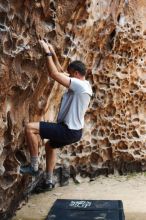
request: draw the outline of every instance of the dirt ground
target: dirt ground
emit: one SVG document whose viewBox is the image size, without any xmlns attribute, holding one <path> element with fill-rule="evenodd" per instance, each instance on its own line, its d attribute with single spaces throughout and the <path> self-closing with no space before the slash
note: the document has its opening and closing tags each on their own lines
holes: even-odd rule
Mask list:
<svg viewBox="0 0 146 220">
<path fill-rule="evenodd" d="M 51 207 L 56 200 L 57 199 L 84 199 L 89 200 L 87 199 L 96 200 L 122 200 L 123 202 L 125 217 L 126 220 L 146 220 L 146 173 L 140 174 L 133 174 L 126 176 L 119 176 L 99 177 L 94 181 L 90 183 L 87 179 L 83 180 L 80 184 L 75 184 L 72 182 L 67 186 L 62 187 L 58 187 L 52 191 L 44 193 L 37 195 L 32 195 L 29 199 L 28 203 L 21 208 L 23 209 L 17 211 L 16 216 L 11 220 L 44 220 L 48 213 Z"/>
</svg>

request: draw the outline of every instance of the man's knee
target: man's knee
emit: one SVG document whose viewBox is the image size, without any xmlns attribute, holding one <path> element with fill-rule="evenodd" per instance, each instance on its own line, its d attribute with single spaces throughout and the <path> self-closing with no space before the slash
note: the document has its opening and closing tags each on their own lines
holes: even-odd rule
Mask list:
<svg viewBox="0 0 146 220">
<path fill-rule="evenodd" d="M 25 126 L 25 130 L 27 133 L 31 131 L 32 127 L 31 128 L 31 123 L 27 123 Z"/>
<path fill-rule="evenodd" d="M 28 123 L 25 125 L 25 129 L 27 133 L 29 133 L 35 131 L 39 131 L 39 123 L 35 122 L 37 123 L 33 122 L 35 123 Z"/>
</svg>

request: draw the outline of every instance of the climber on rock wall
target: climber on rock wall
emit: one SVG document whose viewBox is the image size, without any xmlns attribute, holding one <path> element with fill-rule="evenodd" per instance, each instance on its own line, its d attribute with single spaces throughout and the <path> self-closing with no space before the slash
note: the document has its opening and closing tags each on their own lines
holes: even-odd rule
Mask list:
<svg viewBox="0 0 146 220">
<path fill-rule="evenodd" d="M 55 167 L 56 161 L 56 152 L 57 148 L 61 148 L 66 145 L 77 142 L 81 139 L 82 135 L 82 131 L 84 124 L 84 116 L 89 104 L 92 95 L 92 91 L 91 87 L 89 83 L 85 78 L 86 73 L 86 69 L 85 64 L 80 61 L 76 60 L 70 63 L 67 69 L 68 74 L 64 72 L 59 62 L 54 49 L 52 45 L 43 40 L 39 40 L 39 42 L 44 51 L 46 55 L 48 71 L 48 75 L 53 79 L 68 89 L 63 96 L 62 99 L 56 123 L 44 122 L 45 121 L 37 122 L 31 122 L 26 125 L 26 138 L 30 153 L 31 159 L 31 164 L 26 166 L 21 166 L 19 171 L 23 174 L 29 174 L 36 177 L 39 173 L 38 154 L 38 133 L 42 139 L 49 139 L 45 146 L 46 154 L 46 173 L 45 180 L 39 187 L 40 192 L 51 190 L 54 188 L 53 171 Z"/>
</svg>

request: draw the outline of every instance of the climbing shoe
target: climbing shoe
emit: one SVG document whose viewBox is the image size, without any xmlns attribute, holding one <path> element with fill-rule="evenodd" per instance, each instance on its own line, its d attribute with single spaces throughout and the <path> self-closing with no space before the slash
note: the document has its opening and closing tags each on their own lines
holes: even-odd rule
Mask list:
<svg viewBox="0 0 146 220">
<path fill-rule="evenodd" d="M 39 173 L 39 171 L 34 171 L 34 170 L 31 165 L 28 165 L 24 166 L 20 166 L 20 173 L 23 174 L 28 174 L 32 176 L 37 176 Z"/>
<path fill-rule="evenodd" d="M 54 189 L 55 185 L 56 184 L 43 182 L 41 184 L 37 185 L 33 191 L 33 193 L 38 193 L 36 194 L 41 193 L 49 191 L 52 191 Z"/>
</svg>

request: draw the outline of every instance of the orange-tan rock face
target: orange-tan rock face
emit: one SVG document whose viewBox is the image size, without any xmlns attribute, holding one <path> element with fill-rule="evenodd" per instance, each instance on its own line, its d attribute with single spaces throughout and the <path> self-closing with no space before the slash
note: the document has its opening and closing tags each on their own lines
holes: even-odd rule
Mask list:
<svg viewBox="0 0 146 220">
<path fill-rule="evenodd" d="M 60 61 L 65 68 L 70 60 L 79 59 L 85 62 L 89 70 L 88 78 L 92 85 L 94 94 L 85 118 L 85 125 L 83 138 L 80 142 L 70 146 L 65 147 L 59 154 L 57 167 L 62 169 L 62 175 L 66 176 L 65 170 L 70 167 L 71 174 L 74 178 L 78 175 L 94 177 L 100 174 L 104 174 L 113 173 L 117 171 L 121 174 L 130 171 L 140 171 L 146 169 L 146 94 L 146 14 L 146 4 L 145 0 L 86 0 L 76 0 L 72 1 L 66 0 L 49 1 L 40 0 L 32 1 L 26 0 L 20 1 L 0 0 L 0 58 L 0 219 L 6 219 L 15 210 L 20 200 L 24 198 L 36 181 L 27 176 L 22 177 L 19 173 L 20 164 L 29 161 L 29 156 L 28 151 L 25 145 L 24 130 L 24 125 L 29 121 L 36 121 L 45 120 L 54 121 L 57 115 L 60 99 L 64 88 L 47 77 L 47 70 L 44 56 L 38 42 L 39 37 L 44 38 L 51 41 L 55 48 Z M 43 147 L 40 151 L 40 158 L 41 164 L 44 164 Z"/>
</svg>

